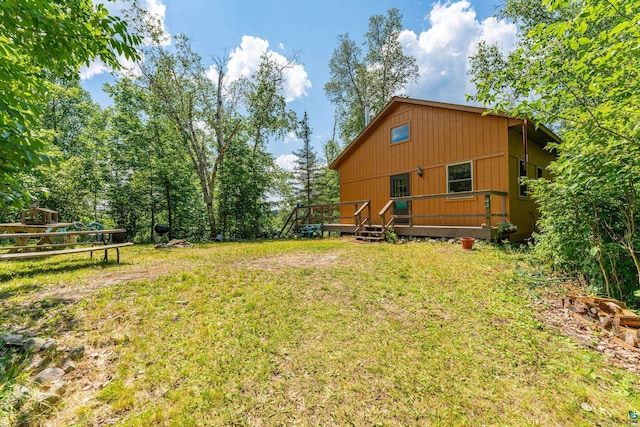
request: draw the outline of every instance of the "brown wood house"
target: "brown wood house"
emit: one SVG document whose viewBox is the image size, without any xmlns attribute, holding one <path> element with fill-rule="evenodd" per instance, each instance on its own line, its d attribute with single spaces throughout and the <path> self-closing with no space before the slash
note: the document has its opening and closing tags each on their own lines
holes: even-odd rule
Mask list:
<svg viewBox="0 0 640 427">
<path fill-rule="evenodd" d="M 518 228 L 508 236 L 515 241 L 529 237 L 534 229 L 538 215 L 536 207 L 519 180 L 520 175 L 532 178 L 549 177 L 546 167 L 556 156 L 543 148 L 550 142 L 559 142 L 558 137 L 542 125 L 536 126 L 530 121 L 491 114 L 480 108 L 407 98 L 395 97 L 386 106 L 329 167 L 340 172 L 340 223 L 324 229 L 365 234 L 367 230 L 379 232 L 391 226 L 398 235 L 445 237 L 473 237 L 487 239 L 502 238 L 509 230 L 505 227 L 511 223 Z"/>
</svg>

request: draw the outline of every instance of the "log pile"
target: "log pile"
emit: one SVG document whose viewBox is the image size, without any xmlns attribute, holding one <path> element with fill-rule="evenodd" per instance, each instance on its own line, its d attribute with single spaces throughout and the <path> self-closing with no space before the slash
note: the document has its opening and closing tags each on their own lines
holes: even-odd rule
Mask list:
<svg viewBox="0 0 640 427">
<path fill-rule="evenodd" d="M 569 309 L 572 316 L 596 328 L 607 332 L 611 335 L 612 339 L 624 347 L 633 351 L 640 352 L 639 344 L 640 340 L 639 334 L 640 330 L 640 317 L 627 308 L 626 304 L 615 299 L 594 297 L 567 297 L 561 299 L 562 307 Z"/>
</svg>

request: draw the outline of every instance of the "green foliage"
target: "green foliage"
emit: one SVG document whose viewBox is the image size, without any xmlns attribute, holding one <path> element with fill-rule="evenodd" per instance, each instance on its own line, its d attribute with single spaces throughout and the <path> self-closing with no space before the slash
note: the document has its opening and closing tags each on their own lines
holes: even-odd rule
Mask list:
<svg viewBox="0 0 640 427">
<path fill-rule="evenodd" d="M 374 113 L 380 112 L 392 96 L 396 95 L 408 83 L 415 80 L 419 74 L 415 58 L 405 55 L 398 39 L 398 35 L 402 29 L 402 16 L 397 8 L 389 9 L 386 16 L 376 14 L 369 19 L 369 29 L 365 36 L 366 53 L 350 38 L 348 33 L 338 36 L 338 45 L 334 50 L 329 64 L 330 80 L 325 86 L 327 96 L 340 112 L 339 126 L 341 139 L 348 143 L 360 133 L 365 124 L 364 112 L 365 106 L 369 105 Z"/>
<path fill-rule="evenodd" d="M 638 85 L 640 64 L 640 3 L 617 0 L 543 1 L 513 1 L 507 2 L 503 13 L 516 19 L 524 30 L 518 48 L 505 59 L 494 46 L 482 45 L 473 60 L 473 75 L 478 91 L 473 98 L 516 116 L 534 117 L 542 122 L 556 125 L 563 141 L 556 149 L 560 158 L 549 167 L 555 181 L 539 180 L 530 184 L 542 213 L 539 249 L 557 266 L 576 272 L 608 294 L 628 299 L 639 282 L 640 264 L 637 257 L 640 239 L 636 231 L 640 208 L 638 198 L 640 167 L 640 109 L 640 89 Z"/>
<path fill-rule="evenodd" d="M 297 133 L 303 144 L 301 148 L 292 153 L 297 156 L 294 172 L 296 193 L 295 191 L 295 201 L 310 205 L 317 204 L 319 199 L 318 195 L 319 189 L 318 181 L 320 172 L 320 167 L 317 155 L 311 144 L 311 138 L 312 130 L 309 125 L 308 116 L 305 111 L 303 118 L 299 123 L 299 127 Z"/>
<path fill-rule="evenodd" d="M 49 80 L 50 74 L 61 77 L 76 75 L 80 66 L 98 58 L 114 69 L 119 69 L 118 54 L 132 60 L 139 57 L 134 47 L 140 42 L 137 36 L 128 34 L 126 22 L 109 14 L 103 5 L 94 5 L 88 0 L 45 1 L 37 0 L 5 1 L 0 4 L 0 95 L 0 136 L 2 140 L 0 147 L 0 207 L 20 207 L 29 197 L 16 176 L 35 165 L 48 163 L 49 159 L 43 153 L 51 134 L 40 129 L 40 116 L 43 112 L 50 92 L 56 90 L 56 85 Z"/>
<path fill-rule="evenodd" d="M 318 202 L 322 204 L 338 203 L 340 199 L 339 188 L 339 175 L 338 171 L 330 169 L 329 166 L 339 154 L 341 149 L 338 143 L 334 139 L 327 141 L 324 147 L 324 164 L 320 171 L 317 181 L 318 183 Z"/>
<path fill-rule="evenodd" d="M 200 239 L 205 234 L 203 216 L 204 207 L 198 193 L 197 179 L 192 168 L 187 154 L 173 123 L 160 115 L 154 106 L 153 98 L 129 79 L 121 79 L 113 86 L 107 86 L 107 92 L 114 98 L 115 106 L 112 112 L 113 139 L 110 143 L 107 203 L 109 212 L 119 227 L 126 228 L 136 241 L 148 241 L 153 235 L 153 227 L 159 223 L 165 223 L 171 228 L 170 237 Z"/>
<path fill-rule="evenodd" d="M 219 190 L 217 197 L 220 229 L 230 240 L 267 237 L 272 228 L 271 221 L 271 207 L 267 200 L 267 195 L 273 184 L 272 166 L 273 162 L 272 156 L 260 149 L 256 149 L 247 142 L 239 139 L 229 145 L 220 170 L 219 183 Z"/>
<path fill-rule="evenodd" d="M 389 227 L 385 230 L 384 235 L 384 239 L 386 242 L 394 244 L 398 242 L 398 240 L 399 240 L 397 235 L 392 227 Z"/>
</svg>

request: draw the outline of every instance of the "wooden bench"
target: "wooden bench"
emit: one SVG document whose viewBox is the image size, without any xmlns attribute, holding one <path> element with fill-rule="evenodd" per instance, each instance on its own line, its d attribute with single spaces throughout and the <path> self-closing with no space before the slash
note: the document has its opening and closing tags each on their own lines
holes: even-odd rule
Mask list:
<svg viewBox="0 0 640 427">
<path fill-rule="evenodd" d="M 8 250 L 9 253 L 0 254 L 0 260 L 4 260 L 37 258 L 85 252 L 90 252 L 92 258 L 95 251 L 104 251 L 104 259 L 108 261 L 108 249 L 115 249 L 117 256 L 117 262 L 120 262 L 119 248 L 134 245 L 130 242 L 113 242 L 114 235 L 120 235 L 126 231 L 122 229 L 115 229 L 111 230 L 98 230 L 62 232 L 18 233 L 8 233 L 0 234 L 0 239 L 14 239 L 17 244 L 13 246 L 0 246 L 0 250 Z M 57 237 L 62 237 L 66 238 L 76 236 L 85 236 L 87 235 L 100 235 L 102 239 L 90 242 L 77 242 L 53 243 L 52 238 Z M 37 244 L 31 244 L 27 243 L 32 239 L 39 239 Z M 72 246 L 74 248 L 62 249 L 57 249 Z M 87 245 L 86 247 L 75 247 Z"/>
</svg>

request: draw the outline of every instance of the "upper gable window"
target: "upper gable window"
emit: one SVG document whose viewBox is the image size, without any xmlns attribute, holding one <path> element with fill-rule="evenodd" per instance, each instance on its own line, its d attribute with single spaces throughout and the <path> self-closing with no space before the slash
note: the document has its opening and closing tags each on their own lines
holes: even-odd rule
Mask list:
<svg viewBox="0 0 640 427">
<path fill-rule="evenodd" d="M 407 141 L 409 140 L 409 124 L 408 123 L 395 127 L 391 129 L 391 143 L 394 144 Z"/>
</svg>

